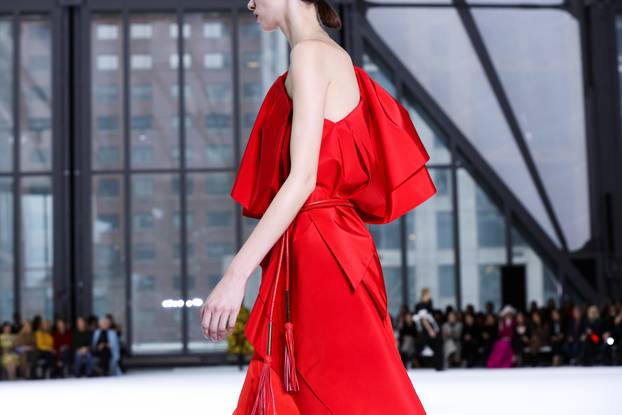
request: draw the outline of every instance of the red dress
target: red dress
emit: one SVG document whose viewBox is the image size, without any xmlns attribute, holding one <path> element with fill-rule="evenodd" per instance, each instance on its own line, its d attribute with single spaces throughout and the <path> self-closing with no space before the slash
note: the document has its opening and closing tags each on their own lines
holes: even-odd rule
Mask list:
<svg viewBox="0 0 622 415">
<path fill-rule="evenodd" d="M 349 114 L 336 123 L 324 118 L 316 187 L 288 228 L 261 261 L 262 279 L 257 297 L 244 332 L 255 350 L 233 415 L 275 414 L 286 415 L 356 414 L 421 415 L 426 414 L 398 353 L 388 309 L 383 274 L 375 245 L 366 223 L 381 224 L 394 220 L 434 195 L 436 190 L 425 164 L 429 159 L 406 109 L 361 68 L 355 65 L 361 100 Z M 241 161 L 230 195 L 241 204 L 243 216 L 260 218 L 287 176 L 290 168 L 289 148 L 293 103 L 285 88 L 286 70 L 270 87 L 259 110 Z"/>
</svg>

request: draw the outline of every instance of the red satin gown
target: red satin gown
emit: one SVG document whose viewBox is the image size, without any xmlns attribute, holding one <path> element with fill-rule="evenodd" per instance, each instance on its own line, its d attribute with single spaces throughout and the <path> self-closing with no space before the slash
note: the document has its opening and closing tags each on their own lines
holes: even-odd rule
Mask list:
<svg viewBox="0 0 622 415">
<path fill-rule="evenodd" d="M 387 307 L 387 298 L 382 269 L 374 242 L 366 224 L 383 224 L 394 220 L 434 195 L 436 190 L 425 164 L 430 159 L 405 108 L 361 68 L 354 66 L 361 97 L 358 105 L 337 123 L 324 118 L 316 187 L 288 228 L 261 261 L 262 277 L 258 295 L 244 332 L 255 350 L 233 415 L 277 414 L 282 415 L 422 415 L 426 413 L 401 361 Z M 242 158 L 230 195 L 241 205 L 243 216 L 260 218 L 285 179 L 290 168 L 289 150 L 293 103 L 285 88 L 286 70 L 270 87 L 261 105 Z"/>
</svg>

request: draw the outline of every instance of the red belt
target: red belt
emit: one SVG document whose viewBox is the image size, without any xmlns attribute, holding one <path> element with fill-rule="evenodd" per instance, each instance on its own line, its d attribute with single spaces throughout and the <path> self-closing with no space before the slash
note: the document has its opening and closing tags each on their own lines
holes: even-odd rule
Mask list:
<svg viewBox="0 0 622 415">
<path fill-rule="evenodd" d="M 285 326 L 284 384 L 286 392 L 299 391 L 299 386 L 295 368 L 293 334 L 293 323 L 291 322 L 289 288 L 289 242 L 290 224 L 280 238 L 281 247 L 279 254 L 269 317 L 267 350 L 256 396 L 251 415 L 267 414 L 267 405 L 269 401 L 272 405 L 272 414 L 276 413 L 270 377 L 272 328 L 273 312 L 280 271 L 282 267 L 284 258 L 286 262 L 285 279 L 285 297 L 286 315 Z M 341 198 L 329 198 L 306 203 L 302 206 L 299 212 L 321 207 L 344 206 L 354 207 L 353 203 L 349 200 Z"/>
</svg>

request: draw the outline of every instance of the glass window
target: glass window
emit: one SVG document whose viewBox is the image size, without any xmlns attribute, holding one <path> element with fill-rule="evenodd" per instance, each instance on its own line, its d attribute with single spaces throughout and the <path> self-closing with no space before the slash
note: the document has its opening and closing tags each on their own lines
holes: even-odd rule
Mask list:
<svg viewBox="0 0 622 415">
<path fill-rule="evenodd" d="M 118 38 L 118 28 L 116 25 L 108 24 L 96 24 L 95 26 L 98 40 L 109 40 Z"/>
<path fill-rule="evenodd" d="M 136 261 L 150 261 L 155 259 L 156 253 L 156 249 L 155 244 L 151 243 L 141 243 L 133 245 L 133 259 Z"/>
<path fill-rule="evenodd" d="M 52 137 L 51 123 L 52 119 L 52 102 L 53 98 L 51 85 L 52 66 L 50 27 L 49 15 L 23 15 L 20 21 L 21 27 L 20 40 L 20 80 L 19 91 L 20 97 L 19 120 L 22 127 L 19 139 L 22 171 L 50 171 L 52 167 L 51 153 Z M 6 96 L 3 100 L 7 106 L 2 113 L 11 115 L 12 107 L 12 102 L 8 102 Z M 29 98 L 33 89 L 37 90 L 38 95 L 46 98 L 45 100 L 37 99 L 33 100 Z M 12 64 L 10 68 L 5 68 L 12 73 Z M 1 83 L 6 84 L 7 80 L 3 79 Z"/>
<path fill-rule="evenodd" d="M 205 115 L 205 127 L 209 129 L 218 129 L 231 128 L 232 122 L 231 114 L 224 114 L 213 113 Z"/>
<path fill-rule="evenodd" d="M 169 35 L 174 39 L 178 38 L 179 32 L 179 25 L 176 23 L 171 23 L 169 26 Z M 183 30 L 183 37 L 188 39 L 191 35 L 191 28 L 190 24 L 186 23 L 182 23 Z"/>
<path fill-rule="evenodd" d="M 155 225 L 155 218 L 152 212 L 134 212 L 133 217 L 134 231 L 149 230 L 153 229 Z"/>
<path fill-rule="evenodd" d="M 91 198 L 92 214 L 93 222 L 91 226 L 92 237 L 91 244 L 93 251 L 92 267 L 93 271 L 93 312 L 99 316 L 110 312 L 119 321 L 124 321 L 126 315 L 125 288 L 126 275 L 125 268 L 125 240 L 124 236 L 125 222 L 123 188 L 123 178 L 119 175 L 95 175 L 92 179 L 93 192 Z"/>
<path fill-rule="evenodd" d="M 219 38 L 223 37 L 223 26 L 222 22 L 213 21 L 215 22 L 208 22 L 204 23 L 203 28 L 203 34 L 205 38 Z"/>
<path fill-rule="evenodd" d="M 180 179 L 177 175 L 176 177 L 172 178 L 171 184 L 171 188 L 173 192 L 176 196 L 180 194 L 180 183 L 181 183 Z M 186 188 L 185 186 L 186 195 L 188 195 L 192 194 L 193 190 L 194 183 L 193 181 L 193 177 L 187 174 L 186 179 Z"/>
<path fill-rule="evenodd" d="M 453 263 L 446 265 L 439 265 L 438 269 L 439 281 L 439 296 L 443 298 L 449 298 L 452 302 L 455 301 L 455 272 Z"/>
<path fill-rule="evenodd" d="M 108 145 L 106 146 L 101 146 L 97 148 L 97 155 L 96 160 L 98 165 L 102 167 L 113 167 L 117 166 L 120 160 L 120 153 L 119 148 L 115 145 Z"/>
<path fill-rule="evenodd" d="M 101 54 L 96 57 L 96 68 L 101 71 L 113 71 L 119 69 L 119 57 L 114 54 Z"/>
<path fill-rule="evenodd" d="M 145 275 L 153 276 L 153 289 L 133 296 L 134 301 L 129 305 L 132 316 L 132 341 L 130 346 L 133 352 L 139 354 L 155 352 L 179 352 L 181 348 L 181 318 L 184 302 L 179 303 L 181 292 L 173 289 L 172 276 L 180 274 L 180 261 L 171 260 L 180 254 L 179 247 L 176 251 L 173 247 L 181 245 L 180 234 L 174 223 L 174 214 L 180 210 L 180 197 L 171 192 L 162 190 L 170 189 L 172 179 L 178 175 L 161 173 L 153 174 L 142 174 L 132 173 L 131 182 L 132 189 L 131 212 L 132 223 L 132 255 L 133 259 L 131 272 L 134 291 L 136 282 Z M 156 325 L 144 325 L 140 323 L 141 319 L 158 320 Z M 136 231 L 144 224 L 145 220 L 150 227 L 147 231 Z M 158 32 L 166 26 L 161 22 L 153 27 Z M 152 220 L 141 214 L 151 212 Z"/>
<path fill-rule="evenodd" d="M 99 84 L 94 86 L 95 89 L 94 94 L 98 102 L 116 102 L 119 98 L 119 92 L 118 85 L 114 84 Z"/>
<path fill-rule="evenodd" d="M 117 130 L 119 127 L 118 122 L 118 118 L 115 116 L 102 116 L 97 118 L 97 130 L 102 131 L 110 131 Z"/>
<path fill-rule="evenodd" d="M 439 250 L 444 249 L 454 249 L 453 226 L 453 216 L 452 212 L 438 211 L 436 213 L 437 235 L 437 246 Z"/>
<path fill-rule="evenodd" d="M 153 33 L 151 23 L 132 23 L 130 26 L 130 35 L 132 39 L 147 39 L 151 38 Z"/>
<path fill-rule="evenodd" d="M 47 177 L 23 177 L 21 181 L 20 192 L 21 202 L 21 229 L 23 233 L 21 237 L 21 268 L 23 273 L 20 278 L 21 312 L 23 316 L 32 316 L 36 314 L 42 314 L 51 319 L 53 304 L 52 285 L 54 228 L 53 223 L 53 199 L 51 178 Z"/>
<path fill-rule="evenodd" d="M 233 211 L 207 211 L 207 220 L 206 225 L 212 227 L 231 226 L 233 222 Z"/>
<path fill-rule="evenodd" d="M 476 188 L 476 206 L 477 228 L 478 243 L 480 247 L 499 247 L 503 248 L 505 245 L 505 230 L 504 221 L 495 205 L 493 205 L 488 197 L 481 188 Z"/>
<path fill-rule="evenodd" d="M 13 242 L 14 238 L 13 227 L 14 216 L 13 205 L 13 196 L 12 179 L 5 177 L 0 177 L 0 317 L 3 321 L 12 319 L 12 314 L 14 310 L 14 246 Z"/>
<path fill-rule="evenodd" d="M 556 214 L 570 250 L 583 248 L 590 237 L 590 218 L 588 197 L 584 84 L 580 22 L 565 10 L 542 9 L 538 11 L 521 9 L 487 8 L 474 8 L 473 16 L 503 87 L 543 184 Z M 525 200 L 530 196 L 524 188 L 511 186 L 518 199 Z M 523 158 L 516 152 L 515 158 Z M 503 170 L 505 175 L 513 172 Z M 524 30 L 528 25 L 529 31 Z"/>
<path fill-rule="evenodd" d="M 559 244 L 556 233 L 519 148 L 478 56 L 455 8 L 379 8 L 371 8 L 367 15 L 371 25 L 386 44 L 434 99 L 445 113 L 465 135 L 476 149 L 532 214 L 555 243 Z M 577 33 L 577 22 L 565 12 L 541 12 L 512 10 L 502 12 L 508 15 L 523 13 L 526 18 L 510 36 L 489 35 L 485 39 L 519 41 L 518 45 L 506 45 L 498 48 L 507 54 L 518 53 L 517 58 L 508 65 L 508 78 L 525 68 L 530 68 L 524 61 L 533 62 L 537 69 L 527 74 L 528 83 L 538 90 L 535 96 L 541 96 L 543 102 L 550 98 L 542 96 L 541 86 L 551 78 L 561 85 L 568 84 L 570 89 L 562 88 L 562 102 L 552 105 L 564 115 L 553 125 L 545 116 L 542 124 L 549 130 L 562 125 L 582 131 L 575 123 L 582 124 L 583 110 L 566 112 L 574 99 L 581 100 L 583 96 L 576 91 L 582 89 L 581 75 L 575 71 L 582 63 L 574 58 L 580 50 Z M 543 24 L 540 31 L 525 34 L 524 27 L 531 17 L 539 21 L 538 13 L 553 13 L 562 30 L 560 34 L 551 34 L 551 23 Z M 552 44 L 549 54 L 530 56 L 526 51 L 539 48 L 538 43 Z M 566 167 L 556 168 L 555 172 L 568 170 L 577 165 L 585 167 L 585 159 L 574 158 Z M 533 101 L 533 94 L 523 94 L 524 88 L 512 88 L 528 103 Z M 541 136 L 527 137 L 527 141 L 546 142 Z M 499 25 L 498 20 L 490 19 L 491 24 L 503 29 L 506 25 Z M 550 75 L 545 72 L 550 68 L 561 68 Z M 550 65 L 551 59 L 561 61 L 562 65 Z M 563 130 L 555 133 L 560 139 L 565 136 Z M 551 152 L 542 151 L 540 157 L 546 157 Z M 537 120 L 541 116 L 536 113 L 532 116 Z M 478 16 L 485 12 L 473 12 Z M 557 178 L 557 173 L 550 175 Z M 507 25 L 514 24 L 509 20 Z"/>
<path fill-rule="evenodd" d="M 153 97 L 153 90 L 152 85 L 148 83 L 140 84 L 131 84 L 131 96 L 132 100 L 139 101 L 151 101 Z"/>
<path fill-rule="evenodd" d="M 483 263 L 479 265 L 479 300 L 478 304 L 474 304 L 477 310 L 484 310 L 486 303 L 491 302 L 493 305 L 493 310 L 500 310 L 501 304 L 501 275 L 500 264 L 489 264 Z M 465 307 L 468 304 L 464 304 Z"/>
<path fill-rule="evenodd" d="M 179 66 L 179 54 L 171 54 L 169 57 L 169 64 L 171 69 L 177 69 Z M 191 54 L 185 53 L 183 57 L 183 64 L 185 69 L 187 69 L 191 68 L 192 60 Z"/>
<path fill-rule="evenodd" d="M 121 168 L 124 162 L 124 154 L 123 131 L 124 127 L 123 82 L 122 71 L 117 71 L 123 64 L 122 55 L 110 53 L 122 50 L 122 26 L 119 14 L 94 14 L 91 21 L 91 59 L 94 63 L 90 74 L 92 91 L 91 102 L 91 153 L 93 170 Z"/>
<path fill-rule="evenodd" d="M 120 221 L 118 213 L 100 213 L 97 217 L 97 222 L 95 226 L 103 232 L 110 231 L 118 230 Z"/>
<path fill-rule="evenodd" d="M 497 203 L 491 198 L 489 193 L 483 188 L 465 168 L 459 168 L 457 172 L 458 182 L 458 196 L 460 235 L 462 307 L 472 303 L 476 310 L 483 309 L 486 301 L 495 301 L 495 306 L 501 299 L 499 266 L 507 263 L 505 239 L 505 220 Z"/>
<path fill-rule="evenodd" d="M 140 130 L 147 130 L 152 129 L 153 125 L 153 117 L 150 115 L 139 115 L 135 116 L 132 116 L 131 128 L 133 129 Z"/>
<path fill-rule="evenodd" d="M 102 177 L 97 180 L 97 193 L 98 197 L 118 197 L 120 190 L 120 180 L 115 177 Z"/>
<path fill-rule="evenodd" d="M 138 166 L 153 165 L 155 162 L 155 157 L 154 150 L 153 146 L 146 144 L 148 145 L 134 145 L 132 149 L 132 161 L 134 165 Z"/>
</svg>

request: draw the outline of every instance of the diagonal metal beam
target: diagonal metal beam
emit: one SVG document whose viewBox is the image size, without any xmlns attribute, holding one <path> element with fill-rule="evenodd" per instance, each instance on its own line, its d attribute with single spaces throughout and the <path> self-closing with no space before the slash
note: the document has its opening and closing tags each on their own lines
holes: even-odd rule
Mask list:
<svg viewBox="0 0 622 415">
<path fill-rule="evenodd" d="M 464 29 L 482 66 L 484 73 L 498 102 L 501 111 L 504 116 L 509 128 L 522 156 L 539 195 L 564 251 L 568 250 L 567 243 L 558 218 L 538 171 L 523 134 L 497 71 L 472 14 L 466 4 L 466 0 L 453 0 L 454 4 L 462 6 L 455 9 L 463 24 Z"/>
<path fill-rule="evenodd" d="M 407 91 L 427 110 L 430 117 L 439 129 L 452 141 L 456 148 L 470 164 L 465 167 L 490 187 L 513 215 L 521 220 L 522 224 L 546 254 L 556 262 L 560 273 L 568 275 L 568 279 L 585 298 L 595 302 L 599 300 L 598 294 L 576 267 L 569 259 L 567 251 L 560 250 L 531 214 L 516 197 L 488 163 L 473 146 L 468 139 L 453 122 L 436 101 L 415 78 L 410 71 L 391 50 L 363 16 L 359 23 L 364 42 L 394 71 L 394 81 L 403 84 L 403 89 Z"/>
</svg>

